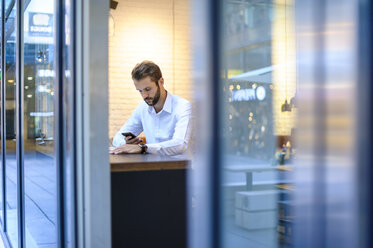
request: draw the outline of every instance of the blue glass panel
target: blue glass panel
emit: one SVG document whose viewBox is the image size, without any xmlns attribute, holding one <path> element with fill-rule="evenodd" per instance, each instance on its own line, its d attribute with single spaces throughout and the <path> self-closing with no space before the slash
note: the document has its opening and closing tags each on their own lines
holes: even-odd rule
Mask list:
<svg viewBox="0 0 373 248">
<path fill-rule="evenodd" d="M 289 199 L 291 192 L 291 183 L 288 179 L 288 175 L 291 171 L 290 162 L 295 150 L 291 148 L 294 112 L 286 111 L 281 111 L 281 103 L 287 101 L 290 105 L 290 99 L 294 96 L 295 86 L 295 51 L 291 11 L 291 6 L 285 1 L 274 1 L 270 0 L 256 1 L 235 1 L 223 0 L 222 23 L 222 64 L 221 69 L 223 77 L 220 84 L 222 108 L 221 116 L 222 152 L 221 158 L 222 164 L 221 172 L 222 178 L 222 239 L 223 247 L 276 247 L 290 245 L 291 235 L 291 205 Z"/>
<path fill-rule="evenodd" d="M 26 245 L 32 247 L 57 247 L 57 191 L 55 149 L 55 137 L 54 130 L 55 126 L 54 105 L 54 90 L 55 75 L 54 70 L 55 66 L 54 57 L 55 50 L 54 39 L 54 0 L 32 0 L 26 7 L 24 14 L 24 100 L 24 158 L 25 214 Z"/>
<path fill-rule="evenodd" d="M 63 174 L 64 180 L 64 184 L 63 188 L 65 197 L 64 201 L 65 219 L 64 221 L 65 225 L 65 247 L 76 247 L 75 232 L 75 192 L 75 188 L 74 179 L 75 175 L 74 164 L 74 139 L 75 135 L 74 124 L 74 92 L 75 92 L 72 75 L 73 71 L 73 65 L 72 61 L 73 57 L 73 39 L 72 24 L 73 14 L 72 9 L 74 5 L 71 0 L 65 0 L 65 35 L 63 52 L 64 56 L 64 70 L 63 93 L 63 100 L 64 114 L 63 125 L 64 135 L 63 139 L 65 140 L 64 147 L 65 155 L 64 157 L 65 161 Z"/>
<path fill-rule="evenodd" d="M 5 71 L 5 124 L 6 152 L 5 154 L 6 172 L 5 184 L 6 188 L 6 214 L 7 224 L 6 228 L 9 239 L 13 247 L 18 247 L 18 221 L 17 210 L 18 206 L 17 199 L 17 187 L 18 183 L 17 176 L 16 145 L 17 138 L 16 135 L 16 82 L 15 78 L 16 66 L 16 38 L 15 19 L 11 17 L 6 21 L 5 32 L 5 48 L 6 52 L 5 57 Z M 15 16 L 16 9 L 14 4 L 11 16 Z"/>
</svg>

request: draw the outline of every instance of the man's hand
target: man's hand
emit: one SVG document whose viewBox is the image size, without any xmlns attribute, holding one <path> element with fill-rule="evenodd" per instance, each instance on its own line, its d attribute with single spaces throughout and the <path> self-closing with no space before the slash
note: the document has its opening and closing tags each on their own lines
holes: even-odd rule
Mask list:
<svg viewBox="0 0 373 248">
<path fill-rule="evenodd" d="M 126 144 L 138 144 L 142 142 L 143 140 L 138 137 L 132 138 L 129 136 L 127 136 L 126 138 L 125 136 Z"/>
<path fill-rule="evenodd" d="M 140 148 L 137 144 L 124 144 L 110 151 L 110 154 L 118 154 L 125 153 L 138 154 L 142 152 L 141 146 Z"/>
</svg>

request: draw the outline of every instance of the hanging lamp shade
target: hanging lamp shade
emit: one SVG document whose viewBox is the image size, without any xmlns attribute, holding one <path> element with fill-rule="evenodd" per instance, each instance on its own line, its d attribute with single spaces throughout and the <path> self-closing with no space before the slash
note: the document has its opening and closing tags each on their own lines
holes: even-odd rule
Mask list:
<svg viewBox="0 0 373 248">
<path fill-rule="evenodd" d="M 291 106 L 288 102 L 286 98 L 285 101 L 282 105 L 281 108 L 282 113 L 283 112 L 291 112 Z"/>
</svg>

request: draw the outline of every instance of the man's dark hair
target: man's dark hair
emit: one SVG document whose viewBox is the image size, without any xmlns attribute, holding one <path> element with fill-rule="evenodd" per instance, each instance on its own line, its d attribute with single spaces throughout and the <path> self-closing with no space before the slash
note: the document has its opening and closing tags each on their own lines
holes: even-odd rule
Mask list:
<svg viewBox="0 0 373 248">
<path fill-rule="evenodd" d="M 137 64 L 132 71 L 132 79 L 135 80 L 140 80 L 149 76 L 153 82 L 155 82 L 157 86 L 158 84 L 158 80 L 162 77 L 162 73 L 158 65 L 151 61 L 148 61 L 146 60 L 142 62 Z"/>
</svg>

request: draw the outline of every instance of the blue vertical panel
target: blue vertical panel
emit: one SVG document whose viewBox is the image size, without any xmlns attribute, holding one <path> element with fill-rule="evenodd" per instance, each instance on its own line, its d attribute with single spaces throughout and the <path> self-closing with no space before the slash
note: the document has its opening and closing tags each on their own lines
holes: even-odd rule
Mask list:
<svg viewBox="0 0 373 248">
<path fill-rule="evenodd" d="M 212 112 L 213 104 L 211 100 L 214 96 L 211 90 L 213 85 L 210 71 L 210 63 L 214 58 L 211 54 L 212 43 L 214 39 L 209 35 L 215 23 L 210 21 L 210 18 L 215 15 L 211 6 L 214 1 L 209 1 L 193 0 L 191 14 L 192 26 L 193 64 L 195 92 L 200 93 L 194 95 L 194 104 L 199 107 L 195 109 L 196 119 L 195 127 L 196 147 L 196 154 L 194 162 L 196 168 L 188 172 L 188 189 L 189 198 L 193 199 L 192 207 L 189 207 L 188 213 L 189 217 L 188 222 L 188 242 L 190 247 L 214 247 L 214 236 L 211 230 L 212 223 L 214 218 L 212 214 L 213 206 L 217 205 L 211 193 L 214 179 L 211 175 L 213 170 L 211 159 L 214 155 L 214 150 L 212 147 L 216 140 L 211 127 L 214 122 L 212 118 Z"/>
<path fill-rule="evenodd" d="M 324 120 L 325 126 L 325 155 L 324 159 L 326 168 L 325 177 L 327 184 L 325 189 L 326 205 L 326 238 L 325 242 L 328 246 L 337 247 L 358 247 L 358 214 L 357 210 L 358 196 L 357 186 L 359 181 L 356 176 L 359 165 L 356 158 L 357 133 L 360 128 L 356 126 L 358 103 L 356 92 L 361 85 L 357 77 L 357 59 L 358 39 L 357 35 L 358 29 L 358 14 L 357 9 L 360 1 L 343 0 L 345 1 L 327 0 L 325 4 L 325 28 L 324 45 L 325 85 L 325 95 L 326 101 L 324 106 L 326 115 Z"/>
<path fill-rule="evenodd" d="M 16 84 L 17 84 L 15 75 L 16 71 L 16 6 L 13 1 L 7 1 L 7 8 L 5 12 L 7 16 L 5 26 L 5 96 L 5 141 L 6 145 L 5 150 L 5 176 L 6 198 L 6 227 L 7 235 L 13 247 L 18 247 L 18 220 L 17 211 L 18 207 L 17 194 L 17 187 L 18 181 L 17 176 L 16 145 L 17 138 L 16 129 Z"/>
<path fill-rule="evenodd" d="M 292 16 L 293 12 L 293 1 L 280 0 L 246 1 L 195 1 L 196 13 L 203 11 L 206 16 L 202 17 L 202 25 L 195 23 L 194 34 L 196 53 L 194 58 L 195 62 L 196 86 L 199 90 L 197 95 L 199 119 L 199 139 L 198 144 L 202 143 L 203 153 L 197 152 L 196 166 L 192 176 L 195 204 L 191 211 L 193 215 L 199 214 L 198 219 L 191 220 L 192 247 L 198 247 L 201 241 L 208 247 L 291 247 L 292 219 L 292 206 L 291 201 L 292 189 L 291 180 L 292 162 L 295 152 L 292 145 L 295 133 L 295 125 L 291 122 L 295 117 L 295 109 L 291 112 L 295 89 L 295 48 Z M 202 8 L 200 2 L 204 2 L 207 8 Z M 291 51 L 286 55 L 287 48 Z M 199 192 L 208 193 L 204 195 Z"/>
<path fill-rule="evenodd" d="M 291 26 L 287 19 L 291 5 L 285 1 L 268 1 L 245 1 L 223 1 L 223 9 L 220 16 L 221 24 L 222 58 L 220 70 L 222 77 L 219 86 L 220 92 L 216 97 L 220 99 L 220 123 L 219 132 L 221 143 L 221 199 L 222 247 L 277 247 L 281 245 L 289 245 L 291 222 L 288 212 L 290 204 L 289 197 L 289 186 L 279 177 L 281 169 L 288 165 L 291 157 L 291 125 L 276 119 L 291 118 L 291 113 L 281 112 L 279 101 L 284 102 L 294 96 L 285 91 L 281 99 L 276 98 L 275 90 L 280 91 L 287 87 L 290 76 L 287 75 L 288 59 L 286 51 L 292 49 L 292 43 L 287 44 L 288 34 L 283 26 Z M 275 25 L 284 31 L 279 36 L 274 29 Z M 285 76 L 282 78 L 275 77 L 281 73 Z M 283 50 L 278 50 L 279 43 Z M 280 68 L 276 63 L 283 63 Z M 276 120 L 279 126 L 275 128 Z M 282 62 L 278 57 L 284 58 Z"/>
<path fill-rule="evenodd" d="M 360 218 L 357 211 L 359 194 L 357 188 L 360 182 L 357 176 L 358 168 L 356 153 L 356 145 L 360 142 L 357 137 L 365 137 L 365 134 L 359 135 L 360 131 L 356 124 L 358 109 L 364 109 L 364 105 L 356 94 L 359 87 L 365 87 L 357 79 L 357 70 L 358 18 L 357 9 L 359 1 L 344 0 L 340 1 L 329 0 L 327 1 L 320 0 L 316 1 L 297 1 L 297 24 L 299 60 L 299 110 L 300 118 L 298 143 L 302 145 L 298 151 L 295 176 L 296 182 L 295 213 L 297 217 L 295 227 L 295 243 L 297 247 L 361 247 L 358 242 L 358 234 L 359 220 L 365 219 L 365 215 Z M 360 102 L 360 106 L 355 106 Z"/>
<path fill-rule="evenodd" d="M 74 123 L 75 105 L 74 70 L 74 31 L 74 16 L 73 14 L 74 2 L 70 0 L 64 0 L 64 17 L 63 15 L 64 30 L 60 30 L 64 34 L 63 39 L 63 47 L 62 51 L 63 55 L 62 86 L 62 112 L 64 113 L 62 116 L 62 135 L 61 139 L 63 139 L 62 148 L 64 154 L 63 159 L 64 165 L 62 173 L 63 179 L 63 187 L 62 189 L 64 193 L 63 199 L 64 217 L 64 243 L 65 247 L 76 247 L 75 232 L 76 217 L 75 206 L 75 164 L 75 128 Z"/>
<path fill-rule="evenodd" d="M 57 175 L 55 151 L 56 136 L 55 131 L 55 71 L 56 63 L 54 59 L 55 55 L 55 32 L 54 28 L 55 14 L 54 0 L 32 0 L 25 6 L 24 17 L 24 86 L 24 115 L 24 186 L 26 246 L 33 247 L 57 247 Z"/>
</svg>

